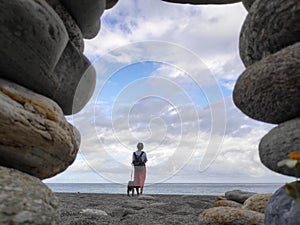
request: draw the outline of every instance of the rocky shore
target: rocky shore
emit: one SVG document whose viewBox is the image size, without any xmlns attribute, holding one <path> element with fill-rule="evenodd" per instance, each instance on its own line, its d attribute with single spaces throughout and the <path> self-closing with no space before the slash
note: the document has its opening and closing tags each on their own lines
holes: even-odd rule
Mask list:
<svg viewBox="0 0 300 225">
<path fill-rule="evenodd" d="M 216 200 L 216 196 L 162 195 L 148 195 L 129 197 L 124 194 L 100 194 L 66 193 L 56 193 L 60 205 L 59 208 L 60 220 L 59 224 L 64 225 L 94 225 L 98 224 L 105 225 L 105 224 L 114 225 L 128 224 L 133 225 L 180 224 L 198 224 L 198 217 L 200 213 L 206 209 L 211 208 Z"/>
<path fill-rule="evenodd" d="M 58 212 L 58 220 L 60 225 L 92 225 L 101 224 L 118 225 L 122 224 L 127 225 L 137 225 L 180 224 L 187 224 L 192 225 L 196 224 L 207 225 L 228 224 L 233 225 L 244 224 L 254 225 L 264 224 L 264 209 L 272 194 L 259 194 L 251 192 L 245 192 L 238 190 L 227 191 L 224 196 L 194 195 L 143 195 L 130 197 L 125 194 L 106 194 L 84 193 L 55 193 L 59 203 Z"/>
</svg>

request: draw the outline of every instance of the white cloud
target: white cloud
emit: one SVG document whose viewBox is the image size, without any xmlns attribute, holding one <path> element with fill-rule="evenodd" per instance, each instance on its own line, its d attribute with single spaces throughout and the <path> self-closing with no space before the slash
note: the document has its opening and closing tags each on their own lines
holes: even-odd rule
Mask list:
<svg viewBox="0 0 300 225">
<path fill-rule="evenodd" d="M 227 111 L 226 130 L 223 136 L 217 133 L 211 133 L 211 108 L 218 108 L 219 104 L 203 108 L 195 108 L 199 115 L 199 119 L 189 116 L 190 112 L 187 107 L 178 107 L 174 116 L 174 109 L 167 104 L 156 99 L 147 99 L 148 107 L 137 107 L 132 114 L 117 114 L 115 118 L 111 118 L 104 114 L 97 115 L 92 121 L 102 121 L 98 123 L 89 123 L 80 116 L 78 121 L 75 117 L 75 126 L 79 128 L 82 134 L 82 144 L 80 152 L 80 158 L 70 167 L 69 172 L 85 173 L 89 171 L 97 176 L 106 177 L 108 181 L 126 182 L 130 168 L 131 155 L 138 141 L 143 141 L 149 158 L 147 181 L 152 182 L 164 181 L 179 172 L 175 179 L 191 182 L 201 182 L 201 178 L 217 177 L 226 183 L 225 177 L 230 176 L 240 179 L 259 179 L 277 177 L 266 170 L 259 160 L 258 155 L 258 141 L 272 126 L 257 122 L 243 115 L 233 104 L 231 98 L 227 98 L 225 102 Z M 209 147 L 209 141 L 224 138 L 219 150 Z M 207 160 L 204 164 L 209 166 L 205 171 L 201 170 L 202 160 Z M 183 118 L 189 118 L 184 122 L 178 118 L 177 114 Z M 117 120 L 117 125 L 113 125 L 112 120 Z M 171 166 L 164 167 L 167 161 Z M 141 123 L 130 123 L 131 120 Z M 125 108 L 124 112 L 129 111 Z"/>
<path fill-rule="evenodd" d="M 237 57 L 238 53 L 237 49 L 239 32 L 246 13 L 242 4 L 238 4 L 223 6 L 196 6 L 171 4 L 167 4 L 159 0 L 145 0 L 143 1 L 127 1 L 119 2 L 114 9 L 106 12 L 102 20 L 102 27 L 98 36 L 91 40 L 86 40 L 86 54 L 91 57 L 102 56 L 115 49 L 123 46 L 127 44 L 143 41 L 163 41 L 182 46 L 184 48 L 188 49 L 200 57 L 203 62 L 208 65 L 210 69 L 218 71 L 228 64 L 233 64 L 233 56 L 235 64 L 241 64 Z M 125 62 L 130 62 L 130 57 L 124 53 L 118 57 Z M 178 61 L 184 56 L 178 55 Z"/>
<path fill-rule="evenodd" d="M 258 144 L 260 139 L 272 126 L 255 121 L 242 114 L 233 104 L 231 97 L 225 99 L 225 109 L 220 95 L 215 99 L 218 84 L 231 90 L 236 79 L 244 68 L 238 56 L 238 38 L 241 25 L 246 13 L 241 4 L 222 6 L 196 6 L 171 4 L 156 0 L 137 1 L 119 1 L 115 8 L 105 12 L 100 33 L 96 38 L 86 41 L 85 52 L 94 63 L 98 73 L 98 86 L 108 85 L 110 75 L 120 68 L 142 59 L 157 59 L 157 63 L 162 63 L 152 75 L 146 79 L 133 81 L 125 88 L 118 99 L 105 99 L 100 103 L 94 98 L 86 108 L 71 119 L 73 124 L 79 129 L 82 135 L 82 140 L 79 157 L 71 167 L 56 179 L 62 179 L 76 172 L 79 176 L 85 174 L 81 179 L 87 182 L 94 176 L 102 176 L 111 181 L 126 182 L 131 169 L 130 164 L 132 151 L 135 151 L 137 141 L 144 141 L 149 160 L 147 182 L 155 182 L 170 178 L 187 182 L 212 182 L 211 178 L 226 182 L 228 178 L 239 181 L 267 181 L 279 179 L 277 175 L 267 170 L 260 162 L 258 155 Z M 188 85 L 195 78 L 207 98 L 206 107 L 182 97 L 185 90 L 189 98 L 194 93 Z M 147 45 L 135 44 L 125 48 L 124 45 L 146 41 L 159 41 L 162 45 L 156 45 L 152 42 Z M 226 117 L 226 130 L 221 120 Z M 176 54 L 177 49 L 184 49 L 181 54 Z M 209 84 L 213 85 L 210 89 L 202 87 Z M 223 140 L 219 150 L 217 143 Z M 105 60 L 95 60 L 103 56 Z M 111 100 L 116 104 L 111 108 Z M 178 93 L 183 94 L 178 99 Z M 128 90 L 140 90 L 133 92 Z"/>
</svg>

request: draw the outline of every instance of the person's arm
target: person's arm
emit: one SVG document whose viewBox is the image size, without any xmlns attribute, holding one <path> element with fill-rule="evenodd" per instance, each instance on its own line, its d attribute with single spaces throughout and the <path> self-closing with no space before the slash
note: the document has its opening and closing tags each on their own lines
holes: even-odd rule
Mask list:
<svg viewBox="0 0 300 225">
<path fill-rule="evenodd" d="M 143 154 L 144 158 L 143 161 L 146 163 L 148 161 L 146 152 L 144 152 L 144 156 Z"/>
</svg>

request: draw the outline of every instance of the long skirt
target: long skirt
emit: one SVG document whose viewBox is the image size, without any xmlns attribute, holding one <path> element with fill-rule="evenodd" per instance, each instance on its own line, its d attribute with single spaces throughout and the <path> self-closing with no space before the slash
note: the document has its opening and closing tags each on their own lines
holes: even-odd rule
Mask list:
<svg viewBox="0 0 300 225">
<path fill-rule="evenodd" d="M 144 167 L 139 167 L 134 169 L 134 186 L 137 187 L 143 187 L 145 182 L 146 174 L 146 166 L 142 166 Z"/>
</svg>

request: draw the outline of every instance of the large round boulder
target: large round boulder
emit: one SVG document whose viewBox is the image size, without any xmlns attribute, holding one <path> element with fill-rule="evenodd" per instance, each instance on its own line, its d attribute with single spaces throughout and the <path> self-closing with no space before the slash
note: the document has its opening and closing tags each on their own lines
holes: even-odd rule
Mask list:
<svg viewBox="0 0 300 225">
<path fill-rule="evenodd" d="M 106 0 L 106 5 L 105 9 L 110 9 L 114 7 L 118 2 L 118 0 Z"/>
<path fill-rule="evenodd" d="M 206 210 L 201 213 L 198 218 L 199 224 L 204 225 L 264 225 L 264 214 L 257 212 L 249 210 L 236 208 L 226 207 L 215 207 Z"/>
<path fill-rule="evenodd" d="M 68 33 L 69 39 L 76 48 L 81 52 L 85 51 L 84 50 L 84 45 L 83 36 L 81 31 L 76 22 L 65 8 L 60 1 L 61 0 L 46 0 L 46 1 L 55 11 L 59 16 L 63 22 L 65 26 Z"/>
<path fill-rule="evenodd" d="M 46 96 L 52 99 L 60 106 L 63 111 L 65 115 L 69 115 L 74 114 L 80 111 L 87 103 L 91 97 L 94 91 L 96 83 L 96 73 L 95 69 L 91 64 L 87 58 L 76 48 L 72 42 L 69 42 L 65 49 L 54 70 L 51 75 L 54 82 L 56 86 L 51 86 L 43 85 L 47 88 L 48 92 L 45 96 Z M 41 89 L 39 93 L 44 93 Z"/>
<path fill-rule="evenodd" d="M 277 124 L 300 116 L 300 68 L 299 64 L 300 60 L 300 42 L 285 48 L 280 51 L 265 58 L 258 62 L 253 64 L 246 69 L 238 79 L 235 85 L 233 93 L 233 99 L 236 106 L 244 113 L 250 117 L 257 120 L 269 123 L 273 123 Z"/>
<path fill-rule="evenodd" d="M 276 127 L 270 130 L 261 140 L 259 146 L 259 154 L 261 162 L 268 168 L 273 171 L 279 173 L 283 175 L 292 176 L 296 176 L 296 173 L 300 176 L 300 167 L 298 167 L 297 173 L 294 168 L 290 168 L 286 166 L 278 167 L 277 163 L 283 159 L 287 159 L 290 152 L 299 151 L 300 141 L 300 117 L 295 119 L 291 120 L 280 124 Z"/>
<path fill-rule="evenodd" d="M 188 4 L 194 4 L 198 5 L 203 4 L 229 4 L 234 3 L 241 2 L 241 0 L 163 0 L 163 1 L 175 3 Z"/>
<path fill-rule="evenodd" d="M 266 206 L 265 211 L 265 225 L 272 225 L 276 224 L 285 225 L 299 225 L 300 223 L 300 206 L 296 204 L 295 200 L 293 199 L 288 195 L 286 190 L 284 186 L 283 186 L 274 193 Z M 299 188 L 298 195 L 300 195 L 300 190 Z M 298 188 L 300 184 L 298 181 Z"/>
<path fill-rule="evenodd" d="M 16 170 L 3 167 L 0 166 L 0 224 L 5 225 L 5 224 L 22 225 L 57 225 L 59 220 L 57 212 L 58 206 L 58 200 L 48 187 L 38 179 L 29 175 Z"/>
<path fill-rule="evenodd" d="M 235 201 L 227 200 L 219 200 L 214 203 L 214 207 L 220 207 L 222 206 L 236 208 L 242 208 L 243 205 L 242 204 Z"/>
<path fill-rule="evenodd" d="M 242 0 L 242 2 L 244 6 L 246 9 L 247 10 L 249 11 L 251 7 L 255 0 Z"/>
<path fill-rule="evenodd" d="M 266 205 L 267 204 L 269 200 L 272 195 L 271 193 L 268 193 L 264 194 L 256 194 L 247 199 L 244 203 L 243 208 L 246 209 L 255 211 L 259 212 L 264 213 Z"/>
<path fill-rule="evenodd" d="M 17 169 L 42 179 L 51 177 L 63 171 L 74 161 L 78 151 L 80 142 L 80 134 L 72 125 L 67 122 L 62 111 L 57 104 L 50 99 L 44 97 L 16 84 L 0 79 L 0 122 L 1 126 L 0 139 L 0 165 L 3 166 Z"/>
<path fill-rule="evenodd" d="M 50 5 L 43 0 L 9 0 L 11 1 L 0 0 L 0 7 L 0 78 L 5 78 L 21 84 L 26 87 L 30 88 L 44 84 L 52 84 L 52 79 L 50 75 L 54 69 L 68 41 L 68 35 L 65 26 L 60 18 Z"/>
<path fill-rule="evenodd" d="M 300 0 L 260 0 L 254 2 L 252 5 L 244 23 L 240 35 L 240 46 L 239 46 L 241 58 L 246 67 L 247 67 L 263 58 L 280 50 L 285 47 L 291 45 L 300 41 Z"/>
<path fill-rule="evenodd" d="M 230 200 L 243 204 L 247 199 L 256 194 L 255 192 L 251 192 L 238 190 L 233 190 L 225 192 L 225 197 L 229 200 Z"/>
<path fill-rule="evenodd" d="M 60 0 L 62 3 L 70 13 L 80 28 L 84 38 L 90 39 L 96 36 L 100 29 L 100 18 L 106 7 L 106 0 L 87 0 L 89 1 L 83 0 Z"/>
</svg>

